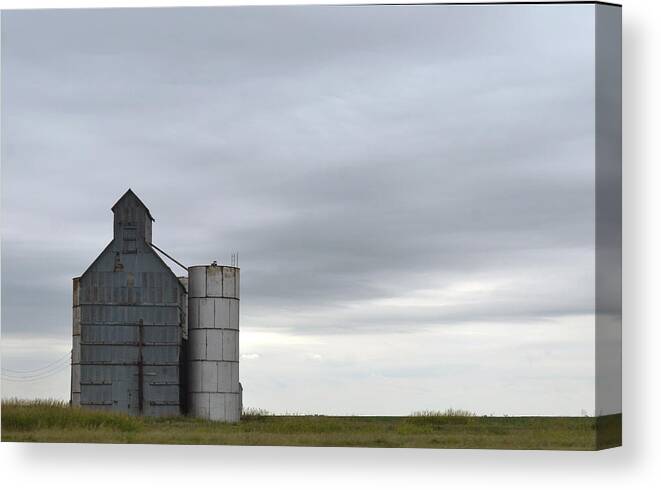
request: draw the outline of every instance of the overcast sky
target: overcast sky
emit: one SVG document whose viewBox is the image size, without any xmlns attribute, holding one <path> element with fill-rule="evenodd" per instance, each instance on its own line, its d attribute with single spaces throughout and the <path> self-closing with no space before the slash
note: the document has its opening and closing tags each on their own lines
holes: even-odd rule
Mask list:
<svg viewBox="0 0 661 490">
<path fill-rule="evenodd" d="M 81 274 L 112 238 L 112 204 L 131 186 L 155 216 L 154 242 L 187 265 L 225 261 L 238 249 L 242 271 L 241 368 L 245 405 L 280 412 L 343 414 L 407 414 L 415 410 L 461 408 L 488 414 L 577 415 L 594 411 L 594 7 L 586 5 L 407 6 L 154 9 L 2 12 L 2 366 L 16 371 L 38 368 L 65 355 L 71 347 L 71 278 Z M 66 369 L 44 381 L 2 382 L 2 396 L 68 398 L 70 372 Z"/>
</svg>

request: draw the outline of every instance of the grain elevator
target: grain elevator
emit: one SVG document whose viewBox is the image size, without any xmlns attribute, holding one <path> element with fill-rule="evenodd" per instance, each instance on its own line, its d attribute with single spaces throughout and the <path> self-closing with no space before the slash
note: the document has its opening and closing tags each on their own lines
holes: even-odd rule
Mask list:
<svg viewBox="0 0 661 490">
<path fill-rule="evenodd" d="M 184 267 L 152 243 L 153 215 L 130 188 L 113 207 L 113 239 L 82 275 L 73 279 L 73 341 L 71 375 L 71 404 L 85 408 L 149 416 L 174 416 L 188 414 L 206 419 L 233 422 L 239 421 L 242 407 L 242 390 L 239 380 L 239 297 L 240 271 L 238 267 L 215 264 L 189 267 L 186 275 L 178 277 L 165 262 L 161 255 Z"/>
</svg>

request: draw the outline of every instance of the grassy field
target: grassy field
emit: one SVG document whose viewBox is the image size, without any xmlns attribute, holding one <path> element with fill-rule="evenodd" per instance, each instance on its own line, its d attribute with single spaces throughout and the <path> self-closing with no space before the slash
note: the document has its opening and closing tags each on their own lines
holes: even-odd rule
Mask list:
<svg viewBox="0 0 661 490">
<path fill-rule="evenodd" d="M 162 419 L 135 417 L 76 409 L 60 402 L 43 401 L 31 402 L 3 401 L 1 416 L 1 441 L 26 442 L 59 442 L 242 445 L 445 448 L 538 449 L 569 450 L 592 450 L 620 445 L 621 416 L 600 417 L 599 420 L 591 417 L 486 417 L 472 416 L 460 411 L 419 413 L 408 417 L 279 416 L 254 413 L 245 415 L 239 425 L 211 422 L 185 417 Z"/>
</svg>

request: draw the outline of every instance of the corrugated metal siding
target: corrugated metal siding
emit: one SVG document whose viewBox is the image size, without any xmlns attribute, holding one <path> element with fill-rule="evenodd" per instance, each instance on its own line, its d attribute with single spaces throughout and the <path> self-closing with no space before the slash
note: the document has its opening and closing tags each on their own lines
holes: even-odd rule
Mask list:
<svg viewBox="0 0 661 490">
<path fill-rule="evenodd" d="M 71 369 L 71 385 L 70 400 L 72 406 L 80 406 L 81 394 L 80 376 L 81 372 L 80 360 L 81 320 L 80 291 L 80 278 L 73 278 L 72 318 L 72 346 Z"/>
<path fill-rule="evenodd" d="M 74 330 L 80 329 L 80 404 L 85 407 L 136 414 L 140 413 L 140 395 L 142 391 L 142 414 L 153 416 L 168 416 L 181 414 L 181 380 L 180 365 L 183 355 L 183 321 L 187 307 L 184 287 L 144 240 L 144 232 L 139 233 L 136 253 L 124 253 L 121 235 L 122 223 L 138 221 L 140 226 L 146 226 L 145 221 L 151 223 L 140 209 L 131 209 L 131 203 L 125 205 L 120 202 L 115 212 L 121 215 L 115 221 L 115 238 L 111 244 L 83 275 L 79 282 L 79 326 L 74 312 Z M 142 352 L 142 375 L 140 374 L 140 352 Z M 72 371 L 72 401 L 74 391 Z M 142 376 L 142 390 L 139 381 Z"/>
</svg>

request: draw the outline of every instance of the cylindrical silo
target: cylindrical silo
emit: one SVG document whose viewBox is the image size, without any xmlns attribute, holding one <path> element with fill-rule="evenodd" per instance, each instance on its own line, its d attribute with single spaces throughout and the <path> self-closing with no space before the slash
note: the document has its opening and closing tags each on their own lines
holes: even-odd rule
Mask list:
<svg viewBox="0 0 661 490">
<path fill-rule="evenodd" d="M 189 413 L 194 416 L 218 421 L 238 422 L 241 414 L 241 396 L 239 378 L 239 268 L 224 266 L 211 265 L 190 267 L 188 279 L 188 401 Z"/>
</svg>

